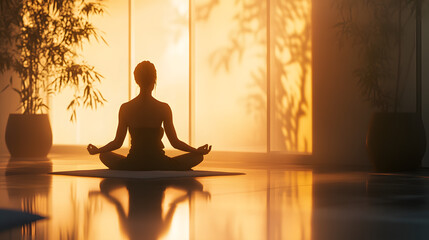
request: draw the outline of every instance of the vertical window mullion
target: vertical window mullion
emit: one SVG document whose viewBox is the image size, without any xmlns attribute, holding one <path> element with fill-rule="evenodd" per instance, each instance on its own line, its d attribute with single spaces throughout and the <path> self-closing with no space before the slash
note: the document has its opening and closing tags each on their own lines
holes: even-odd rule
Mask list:
<svg viewBox="0 0 429 240">
<path fill-rule="evenodd" d="M 266 27 L 266 35 L 267 41 L 266 39 L 267 44 L 266 63 L 267 74 L 266 77 L 267 87 L 266 91 L 267 107 L 267 151 L 268 154 L 271 150 L 271 88 L 270 77 L 271 73 L 270 64 L 271 53 L 270 49 L 271 45 L 270 30 L 270 0 L 266 0 L 267 17 L 266 22 L 267 20 Z"/>
</svg>

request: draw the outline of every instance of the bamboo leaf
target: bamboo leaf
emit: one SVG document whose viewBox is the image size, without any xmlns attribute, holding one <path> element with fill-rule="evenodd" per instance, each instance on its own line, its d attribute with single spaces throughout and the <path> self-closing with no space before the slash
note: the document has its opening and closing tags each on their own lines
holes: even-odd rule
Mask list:
<svg viewBox="0 0 429 240">
<path fill-rule="evenodd" d="M 0 92 L 1 94 L 3 92 L 11 86 L 9 84 L 5 86 Z"/>
<path fill-rule="evenodd" d="M 19 75 L 21 80 L 20 89 L 11 88 L 19 94 L 24 113 L 33 113 L 46 110 L 45 99 L 38 97 L 52 94 L 68 87 L 74 88 L 75 94 L 79 94 L 82 83 L 91 89 L 83 94 L 92 99 L 96 87 L 92 85 L 94 78 L 100 81 L 98 74 L 93 67 L 83 64 L 79 64 L 77 60 L 80 57 L 77 52 L 78 47 L 83 47 L 84 41 L 92 38 L 105 40 L 100 32 L 89 20 L 90 16 L 103 14 L 105 6 L 99 1 L 88 2 L 84 0 L 73 0 L 19 1 L 5 0 L 0 2 L 0 71 L 11 68 Z M 77 96 L 74 103 L 67 108 L 74 111 L 81 104 L 81 99 Z M 0 93 L 13 86 L 11 77 L 8 85 L 1 89 Z M 3 29 L 8 30 L 7 39 L 2 39 Z M 9 45 L 5 43 L 14 44 L 17 48 L 2 48 Z M 19 25 L 19 34 L 10 31 Z M 22 57 L 18 59 L 13 57 L 22 53 Z M 22 20 L 25 14 L 26 20 Z M 76 119 L 75 113 L 72 119 Z"/>
</svg>

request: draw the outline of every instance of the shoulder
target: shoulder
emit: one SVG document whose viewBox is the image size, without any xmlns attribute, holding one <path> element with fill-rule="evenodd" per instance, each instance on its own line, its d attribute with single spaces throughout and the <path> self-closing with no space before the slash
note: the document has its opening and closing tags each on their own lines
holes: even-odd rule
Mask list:
<svg viewBox="0 0 429 240">
<path fill-rule="evenodd" d="M 131 101 L 124 103 L 120 106 L 119 111 L 119 116 L 120 118 L 124 118 L 129 115 L 128 113 L 130 112 L 133 105 L 132 99 Z"/>
<path fill-rule="evenodd" d="M 131 103 L 130 105 L 131 100 L 130 102 L 123 103 L 120 107 L 119 113 L 120 111 L 120 113 L 125 111 L 130 108 Z"/>
<path fill-rule="evenodd" d="M 156 106 L 157 105 L 159 106 L 157 107 L 163 111 L 171 111 L 171 109 L 169 105 L 167 103 L 159 101 L 160 100 L 155 99 Z"/>
<path fill-rule="evenodd" d="M 130 100 L 129 101 L 124 103 L 120 106 L 120 110 L 125 111 L 123 110 L 127 110 L 131 108 L 137 104 L 137 99 L 135 98 Z"/>
<path fill-rule="evenodd" d="M 168 118 L 172 115 L 170 106 L 167 103 L 163 102 L 157 100 L 157 104 L 159 109 L 160 109 L 162 114 L 164 118 Z"/>
</svg>

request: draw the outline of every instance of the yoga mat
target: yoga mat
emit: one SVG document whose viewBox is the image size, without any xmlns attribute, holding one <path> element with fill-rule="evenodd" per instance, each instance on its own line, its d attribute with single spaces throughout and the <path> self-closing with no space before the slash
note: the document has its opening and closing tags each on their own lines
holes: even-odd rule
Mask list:
<svg viewBox="0 0 429 240">
<path fill-rule="evenodd" d="M 16 227 L 36 221 L 42 219 L 44 219 L 44 217 L 37 215 L 24 212 L 16 210 L 8 209 L 0 209 L 0 232 L 8 229 Z"/>
<path fill-rule="evenodd" d="M 154 179 L 173 178 L 194 177 L 217 176 L 242 175 L 245 173 L 233 172 L 207 171 L 193 170 L 195 171 L 126 171 L 120 170 L 98 169 L 92 170 L 80 170 L 72 171 L 52 172 L 51 174 L 61 175 L 78 176 L 90 177 L 111 178 L 117 178 L 140 179 Z"/>
</svg>

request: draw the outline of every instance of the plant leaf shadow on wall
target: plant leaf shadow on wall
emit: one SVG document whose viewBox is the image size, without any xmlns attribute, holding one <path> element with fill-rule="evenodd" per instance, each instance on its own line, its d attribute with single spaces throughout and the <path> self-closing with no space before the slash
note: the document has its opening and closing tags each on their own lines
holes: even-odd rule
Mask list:
<svg viewBox="0 0 429 240">
<path fill-rule="evenodd" d="M 357 79 L 357 83 L 361 91 L 362 96 L 376 108 L 382 111 L 391 111 L 395 112 L 404 107 L 406 93 L 412 79 L 415 78 L 415 74 L 412 70 L 415 65 L 415 22 L 414 18 L 415 12 L 415 0 L 369 0 L 363 1 L 345 0 L 341 0 L 334 5 L 339 11 L 341 19 L 335 26 L 337 28 L 341 47 L 347 44 L 351 46 L 359 52 L 359 56 L 357 65 L 354 74 Z"/>
<path fill-rule="evenodd" d="M 261 64 L 258 68 L 251 72 L 252 80 L 246 99 L 246 104 L 249 114 L 258 119 L 265 119 L 267 111 L 267 98 L 270 98 L 271 122 L 271 150 L 279 150 L 291 152 L 311 152 L 311 132 L 305 129 L 311 127 L 311 46 L 311 1 L 305 0 L 282 0 L 272 1 L 268 10 L 266 1 L 248 0 L 236 0 L 235 5 L 235 14 L 231 22 L 235 27 L 229 34 L 229 43 L 213 52 L 209 60 L 214 73 L 223 70 L 229 73 L 234 63 L 241 63 L 247 50 L 256 47 L 263 49 L 253 56 L 266 62 L 267 58 L 267 44 L 269 44 L 269 66 Z M 212 0 L 196 6 L 196 21 L 207 21 L 219 2 L 218 0 Z M 267 14 L 269 14 L 270 24 L 269 42 L 267 42 Z M 267 81 L 270 81 L 271 89 L 267 91 Z M 267 80 L 267 69 L 271 71 Z"/>
</svg>

